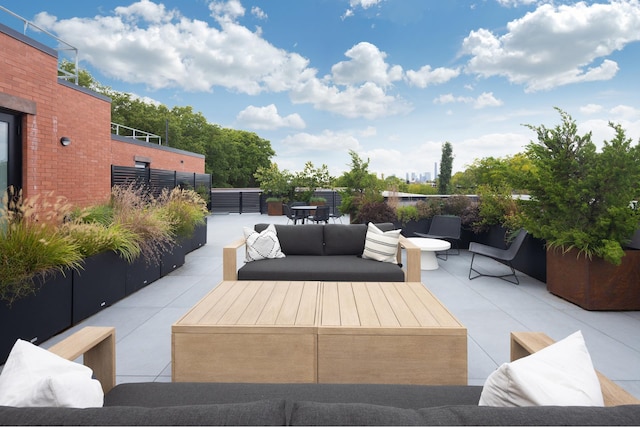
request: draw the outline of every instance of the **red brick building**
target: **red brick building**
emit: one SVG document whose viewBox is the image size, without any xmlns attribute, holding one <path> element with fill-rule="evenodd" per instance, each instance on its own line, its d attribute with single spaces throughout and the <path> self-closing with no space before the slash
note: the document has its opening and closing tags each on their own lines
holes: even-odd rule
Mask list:
<svg viewBox="0 0 640 427">
<path fill-rule="evenodd" d="M 26 196 L 49 191 L 65 196 L 75 205 L 82 206 L 104 201 L 110 195 L 111 177 L 111 166 L 140 166 L 184 172 L 204 173 L 205 160 L 203 155 L 198 154 L 111 134 L 111 106 L 109 98 L 58 78 L 58 53 L 54 50 L 0 23 L 0 191 L 11 185 L 21 186 Z"/>
</svg>

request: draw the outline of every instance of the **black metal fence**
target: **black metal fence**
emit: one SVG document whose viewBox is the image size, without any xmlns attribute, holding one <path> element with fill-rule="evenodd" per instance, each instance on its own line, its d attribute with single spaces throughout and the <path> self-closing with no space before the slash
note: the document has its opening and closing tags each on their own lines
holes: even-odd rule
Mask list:
<svg viewBox="0 0 640 427">
<path fill-rule="evenodd" d="M 267 213 L 267 207 L 266 198 L 260 189 L 253 189 L 248 188 L 244 189 L 212 189 L 211 194 L 211 210 L 215 213 Z M 327 200 L 326 205 L 330 206 L 331 212 L 337 212 L 337 208 L 341 203 L 341 198 L 339 193 L 334 190 L 319 190 L 313 194 L 317 197 L 323 197 Z"/>
<path fill-rule="evenodd" d="M 203 196 L 211 194 L 211 175 L 156 169 L 119 166 L 112 165 L 111 176 L 111 185 L 126 185 L 133 182 L 148 187 L 151 193 L 156 197 L 160 195 L 164 189 L 170 190 L 176 187 L 193 189 Z M 207 201 L 210 209 L 210 200 Z"/>
</svg>

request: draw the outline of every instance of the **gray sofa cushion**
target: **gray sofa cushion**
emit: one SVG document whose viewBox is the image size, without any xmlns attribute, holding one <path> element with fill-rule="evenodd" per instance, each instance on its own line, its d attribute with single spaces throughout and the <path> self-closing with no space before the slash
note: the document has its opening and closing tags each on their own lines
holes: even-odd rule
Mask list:
<svg viewBox="0 0 640 427">
<path fill-rule="evenodd" d="M 284 258 L 260 260 L 251 262 L 246 264 L 238 270 L 238 280 L 306 280 L 311 281 L 315 280 L 322 281 L 404 281 L 404 271 L 396 264 L 363 259 L 354 255 L 319 256 L 295 255 L 288 255 Z"/>
<path fill-rule="evenodd" d="M 363 255 L 367 226 L 363 224 L 326 224 L 324 228 L 325 255 Z"/>
<path fill-rule="evenodd" d="M 285 255 L 324 255 L 324 247 L 323 224 L 286 225 L 276 224 L 275 226 L 279 242 L 282 250 Z M 267 228 L 268 224 L 256 224 L 254 227 L 255 231 L 260 232 Z"/>
<path fill-rule="evenodd" d="M 318 402 L 301 401 L 293 403 L 290 425 L 636 425 L 640 419 L 640 405 L 625 406 L 605 408 L 599 407 L 540 407 L 506 408 L 482 407 L 470 405 L 460 406 L 448 406 L 425 408 L 419 410 L 367 404 L 322 403 Z"/>
<path fill-rule="evenodd" d="M 264 400 L 260 401 L 238 403 L 174 406 L 150 408 L 135 406 L 112 406 L 100 408 L 77 409 L 73 408 L 50 408 L 46 407 L 34 408 L 0 407 L 0 425 L 282 425 L 286 425 L 285 400 Z"/>
</svg>

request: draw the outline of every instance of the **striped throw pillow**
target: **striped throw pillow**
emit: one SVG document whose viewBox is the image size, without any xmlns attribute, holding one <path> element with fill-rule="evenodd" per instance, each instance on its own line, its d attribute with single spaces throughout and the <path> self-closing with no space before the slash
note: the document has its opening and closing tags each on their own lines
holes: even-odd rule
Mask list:
<svg viewBox="0 0 640 427">
<path fill-rule="evenodd" d="M 362 255 L 363 258 L 392 263 L 397 264 L 397 250 L 401 229 L 384 232 L 370 222 L 367 230 L 364 251 Z"/>
</svg>

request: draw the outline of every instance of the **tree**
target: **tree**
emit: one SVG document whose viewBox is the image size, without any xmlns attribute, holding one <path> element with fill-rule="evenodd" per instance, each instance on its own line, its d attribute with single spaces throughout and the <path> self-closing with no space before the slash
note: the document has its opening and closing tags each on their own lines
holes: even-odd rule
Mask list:
<svg viewBox="0 0 640 427">
<path fill-rule="evenodd" d="M 591 139 L 591 132 L 581 136 L 577 134 L 577 125 L 570 115 L 557 108 L 563 122 L 552 129 L 541 126 L 526 125 L 537 134 L 538 141 L 527 145 L 527 154 L 535 167 L 535 173 L 528 174 L 522 180 L 524 187 L 530 191 L 531 201 L 522 200 L 519 218 L 522 225 L 535 237 L 546 240 L 548 248 L 558 247 L 566 251 L 574 248 L 587 257 L 600 257 L 618 266 L 624 254 L 622 246 L 636 230 L 638 223 L 638 212 L 630 208 L 630 202 L 640 193 L 640 146 L 631 142 L 620 125 L 610 124 L 616 135 L 611 141 L 605 141 L 602 149 L 599 153 Z"/>
<path fill-rule="evenodd" d="M 344 214 L 350 214 L 353 222 L 356 219 L 358 210 L 363 203 L 368 202 L 382 201 L 383 199 L 380 192 L 383 187 L 384 183 L 368 170 L 369 164 L 369 158 L 366 162 L 361 159 L 355 151 L 351 150 L 349 152 L 351 159 L 351 170 L 345 173 L 337 180 L 336 185 L 344 188 L 340 192 L 342 201 L 340 207 L 340 211 Z"/>
<path fill-rule="evenodd" d="M 449 189 L 451 180 L 453 160 L 452 147 L 449 142 L 445 142 L 442 147 L 442 152 L 440 168 L 440 172 L 438 182 L 438 192 L 441 194 L 449 194 Z"/>
<path fill-rule="evenodd" d="M 317 188 L 327 188 L 331 186 L 332 180 L 327 165 L 325 164 L 318 168 L 315 167 L 311 161 L 307 161 L 303 170 L 295 175 L 294 181 L 295 185 L 299 190 L 298 194 L 296 195 L 297 199 L 308 202 Z"/>
</svg>

